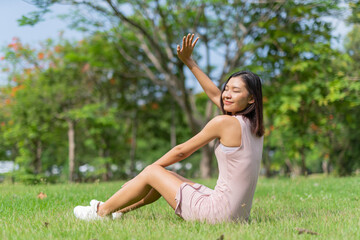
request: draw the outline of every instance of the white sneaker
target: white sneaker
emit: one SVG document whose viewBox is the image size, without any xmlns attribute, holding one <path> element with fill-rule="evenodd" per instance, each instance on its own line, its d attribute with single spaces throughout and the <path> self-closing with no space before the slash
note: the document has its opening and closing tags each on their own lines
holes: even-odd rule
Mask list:
<svg viewBox="0 0 360 240">
<path fill-rule="evenodd" d="M 123 213 L 119 212 L 116 212 L 112 213 L 112 218 L 113 220 L 118 219 L 122 217 Z"/>
<path fill-rule="evenodd" d="M 78 206 L 74 209 L 74 213 L 76 217 L 82 219 L 86 220 L 84 216 L 84 212 L 88 211 L 87 210 L 83 210 L 92 207 L 96 209 L 97 210 L 98 203 L 99 205 L 103 205 L 101 204 L 105 203 L 94 199 L 90 201 L 90 206 Z M 113 220 L 118 219 L 122 217 L 123 213 L 119 212 L 116 212 L 112 213 L 112 218 Z M 100 218 L 94 218 L 94 220 L 97 219 L 103 219 L 103 217 L 98 216 Z M 97 215 L 97 213 L 95 214 Z M 91 220 L 90 218 L 89 220 Z"/>
<path fill-rule="evenodd" d="M 123 213 L 119 212 L 113 212 L 112 214 L 112 218 L 113 220 L 118 219 L 122 217 Z M 94 199 L 90 201 L 90 205 L 92 205 L 96 204 L 96 205 L 100 202 L 100 205 L 104 204 L 102 203 L 105 203 Z"/>
<path fill-rule="evenodd" d="M 97 214 L 97 208 L 99 201 L 93 200 L 90 202 L 90 206 L 78 206 L 74 208 L 74 213 L 75 217 L 80 219 L 89 221 L 92 220 L 102 220 L 106 218 L 107 217 L 102 217 Z"/>
<path fill-rule="evenodd" d="M 100 204 L 98 205 L 102 205 L 104 202 L 99 201 L 95 199 L 94 199 L 90 201 L 90 206 Z"/>
</svg>

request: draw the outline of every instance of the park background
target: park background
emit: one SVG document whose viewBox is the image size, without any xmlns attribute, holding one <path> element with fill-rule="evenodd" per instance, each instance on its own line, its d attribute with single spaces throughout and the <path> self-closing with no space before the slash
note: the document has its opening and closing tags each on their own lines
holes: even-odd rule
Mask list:
<svg viewBox="0 0 360 240">
<path fill-rule="evenodd" d="M 2 81 L 0 87 L 0 155 L 2 170 L 0 180 L 5 182 L 48 183 L 109 181 L 133 177 L 148 164 L 152 163 L 174 146 L 185 141 L 196 133 L 214 116 L 220 113 L 202 91 L 192 75 L 176 56 L 176 47 L 188 32 L 200 37 L 194 56 L 200 66 L 220 88 L 230 73 L 246 69 L 257 73 L 263 80 L 264 121 L 266 129 L 261 174 L 267 177 L 278 176 L 292 177 L 301 175 L 318 174 L 341 176 L 358 175 L 360 167 L 359 117 L 360 67 L 360 1 L 220 1 L 65 1 L 24 1 L 32 10 L 16 17 L 17 23 L 32 35 L 40 34 L 30 30 L 55 19 L 66 26 L 64 30 L 42 41 L 29 43 L 16 36 L 2 43 L 0 64 Z M 187 177 L 198 178 L 217 177 L 217 167 L 213 153 L 214 141 L 182 162 L 173 165 L 171 169 Z M 6 5 L 3 1 L 1 11 L 6 11 Z M 61 8 L 60 17 L 57 12 Z"/>
<path fill-rule="evenodd" d="M 101 0 L 97 1 L 77 0 L 0 1 L 0 182 L 0 239 L 261 239 L 360 239 L 360 217 L 359 159 L 360 151 L 358 119 L 359 115 L 360 1 L 306 0 L 256 0 L 251 1 L 197 0 L 174 1 L 166 0 Z M 247 69 L 258 73 L 263 81 L 265 125 L 264 151 L 261 173 L 254 196 L 250 219 L 247 223 L 224 223 L 213 225 L 201 222 L 182 221 L 163 199 L 130 213 L 115 221 L 81 222 L 73 216 L 73 207 L 79 205 L 88 205 L 91 199 L 106 200 L 127 180 L 171 148 L 197 133 L 206 122 L 219 112 L 207 98 L 192 75 L 176 56 L 176 45 L 181 43 L 182 36 L 190 32 L 201 38 L 193 57 L 219 87 L 232 72 Z M 216 184 L 217 169 L 212 144 L 172 167 L 173 170 L 211 188 Z"/>
</svg>

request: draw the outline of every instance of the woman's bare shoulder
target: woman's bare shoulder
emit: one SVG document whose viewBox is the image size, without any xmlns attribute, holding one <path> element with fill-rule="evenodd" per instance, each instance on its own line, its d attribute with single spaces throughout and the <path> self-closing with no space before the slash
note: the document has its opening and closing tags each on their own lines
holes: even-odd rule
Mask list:
<svg viewBox="0 0 360 240">
<path fill-rule="evenodd" d="M 217 125 L 226 128 L 236 128 L 236 129 L 240 127 L 240 124 L 237 118 L 234 117 L 229 115 L 219 115 L 215 117 L 210 121 L 213 122 Z"/>
<path fill-rule="evenodd" d="M 237 119 L 233 116 L 227 115 L 223 114 L 225 115 L 219 115 L 215 116 L 212 120 L 222 122 L 228 122 L 237 121 Z"/>
<path fill-rule="evenodd" d="M 235 117 L 228 115 L 218 115 L 220 116 L 216 116 L 213 120 L 219 123 L 218 124 L 217 130 L 219 133 L 219 137 L 220 141 L 223 145 L 233 147 L 237 147 L 241 145 L 241 140 L 242 132 L 241 125 L 238 119 Z"/>
</svg>

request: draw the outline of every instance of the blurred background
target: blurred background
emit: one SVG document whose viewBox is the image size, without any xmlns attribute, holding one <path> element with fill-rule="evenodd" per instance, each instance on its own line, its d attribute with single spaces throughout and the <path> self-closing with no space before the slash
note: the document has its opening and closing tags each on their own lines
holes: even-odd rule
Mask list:
<svg viewBox="0 0 360 240">
<path fill-rule="evenodd" d="M 108 181 L 133 177 L 146 166 L 156 160 L 177 144 L 182 143 L 195 134 L 213 117 L 220 113 L 208 99 L 196 80 L 176 56 L 176 47 L 187 33 L 193 33 L 201 38 L 195 49 L 194 58 L 219 88 L 231 73 L 241 70 L 252 70 L 262 78 L 265 126 L 266 127 L 261 174 L 267 177 L 279 176 L 290 177 L 313 174 L 344 176 L 360 174 L 360 130 L 359 126 L 360 108 L 360 1 L 338 0 L 295 1 L 275 0 L 234 1 L 216 0 L 203 1 L 137 0 L 133 1 L 111 0 L 88 1 L 84 0 L 18 0 L 0 2 L 1 15 L 0 56 L 0 182 L 44 183 Z M 217 165 L 213 151 L 214 141 L 185 160 L 169 168 L 187 177 L 208 178 L 217 175 Z"/>
</svg>

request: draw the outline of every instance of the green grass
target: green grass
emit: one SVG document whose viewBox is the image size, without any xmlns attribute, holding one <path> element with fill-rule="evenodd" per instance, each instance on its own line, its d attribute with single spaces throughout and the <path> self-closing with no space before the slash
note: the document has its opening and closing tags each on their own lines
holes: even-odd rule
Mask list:
<svg viewBox="0 0 360 240">
<path fill-rule="evenodd" d="M 92 198 L 104 200 L 113 194 L 121 186 L 122 182 L 118 182 L 94 184 L 73 184 L 28 186 L 0 184 L 0 239 L 130 239 L 217 239 L 223 234 L 225 239 L 360 239 L 360 177 L 342 178 L 309 177 L 292 179 L 259 179 L 252 210 L 250 224 L 228 223 L 212 225 L 198 222 L 186 222 L 175 215 L 173 211 L 163 199 L 155 203 L 124 215 L 122 219 L 115 221 L 100 221 L 86 222 L 75 219 L 73 215 L 73 208 L 77 205 L 87 205 Z M 312 235 L 307 233 L 299 234 L 298 227 L 318 233 L 318 235 Z M 215 184 L 216 180 L 198 181 L 212 188 Z M 37 198 L 39 192 L 47 193 L 47 198 L 42 200 Z"/>
</svg>

